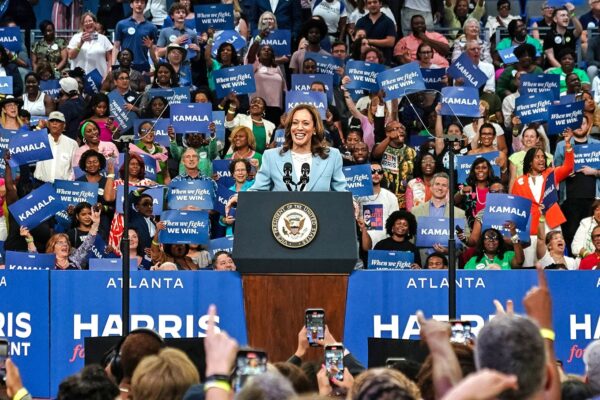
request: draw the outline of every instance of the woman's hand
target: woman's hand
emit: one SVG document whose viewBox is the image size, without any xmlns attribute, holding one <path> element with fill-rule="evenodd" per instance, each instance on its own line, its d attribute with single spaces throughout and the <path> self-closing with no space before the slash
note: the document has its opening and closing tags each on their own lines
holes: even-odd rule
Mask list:
<svg viewBox="0 0 600 400">
<path fill-rule="evenodd" d="M 169 137 L 171 141 L 175 141 L 176 139 L 176 133 L 172 125 L 169 125 L 167 129 L 167 132 Z"/>
<path fill-rule="evenodd" d="M 508 229 L 511 235 L 512 236 L 513 236 L 517 234 L 516 227 L 515 223 L 511 221 L 507 221 L 503 226 L 504 226 L 504 228 Z"/>
<path fill-rule="evenodd" d="M 167 221 L 159 221 L 156 225 L 157 232 L 158 231 L 160 231 L 166 229 L 167 223 Z"/>
<path fill-rule="evenodd" d="M 24 226 L 21 226 L 20 229 L 20 236 L 24 237 L 27 239 L 32 239 L 32 235 L 30 233 L 28 228 Z"/>
<path fill-rule="evenodd" d="M 564 130 L 563 135 L 565 142 L 565 146 L 568 148 L 570 148 L 570 140 L 573 136 L 573 130 L 570 128 L 568 128 Z"/>
<path fill-rule="evenodd" d="M 91 218 L 94 226 L 98 227 L 100 223 L 100 220 L 102 207 L 103 206 L 99 203 L 92 207 L 92 209 Z"/>
</svg>

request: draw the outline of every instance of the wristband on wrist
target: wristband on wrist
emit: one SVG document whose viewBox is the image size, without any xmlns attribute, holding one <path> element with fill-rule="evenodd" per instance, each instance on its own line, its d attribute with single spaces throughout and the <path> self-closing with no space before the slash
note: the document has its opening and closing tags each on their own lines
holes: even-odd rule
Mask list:
<svg viewBox="0 0 600 400">
<path fill-rule="evenodd" d="M 24 398 L 29 395 L 29 393 L 26 388 L 23 387 L 19 389 L 12 398 L 14 400 L 20 400 Z"/>
<path fill-rule="evenodd" d="M 260 43 L 262 41 L 262 37 L 260 35 L 256 35 L 255 40 L 255 41 Z"/>
<path fill-rule="evenodd" d="M 159 243 L 154 240 L 152 240 L 152 244 L 158 246 L 160 246 L 160 243 Z"/>
<path fill-rule="evenodd" d="M 109 174 L 106 175 L 107 179 L 113 179 L 115 178 L 115 174 L 113 173 Z"/>
<path fill-rule="evenodd" d="M 228 382 L 220 380 L 211 380 L 213 381 L 208 381 L 204 383 L 204 391 L 206 392 L 210 389 L 220 389 L 230 393 L 231 389 L 231 385 Z"/>
<path fill-rule="evenodd" d="M 542 328 L 541 327 L 540 332 L 541 336 L 545 339 L 549 340 L 554 341 L 556 336 L 554 331 L 550 329 Z"/>
<path fill-rule="evenodd" d="M 34 243 L 34 239 L 29 237 L 26 237 L 25 239 L 26 243 Z"/>
</svg>

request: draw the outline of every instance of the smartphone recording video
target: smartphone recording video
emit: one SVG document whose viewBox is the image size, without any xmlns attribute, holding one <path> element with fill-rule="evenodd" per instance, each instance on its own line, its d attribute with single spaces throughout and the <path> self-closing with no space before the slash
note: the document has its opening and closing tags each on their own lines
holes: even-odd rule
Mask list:
<svg viewBox="0 0 600 400">
<path fill-rule="evenodd" d="M 451 335 L 450 340 L 452 343 L 469 344 L 474 341 L 474 336 L 471 329 L 471 321 L 450 320 L 451 328 Z"/>
<path fill-rule="evenodd" d="M 305 324 L 307 333 L 307 337 L 308 341 L 311 346 L 318 346 L 317 340 L 324 340 L 325 324 L 325 313 L 323 309 L 314 308 L 310 308 L 305 311 Z"/>
<path fill-rule="evenodd" d="M 0 382 L 4 384 L 4 379 L 6 375 L 6 360 L 9 356 L 9 343 L 7 339 L 2 338 L 1 340 L 0 338 Z"/>
<path fill-rule="evenodd" d="M 343 359 L 344 355 L 344 348 L 342 344 L 334 344 L 330 345 L 325 345 L 325 365 L 327 373 L 330 378 L 334 378 L 340 381 L 343 380 L 344 370 L 344 363 Z"/>
<path fill-rule="evenodd" d="M 267 368 L 267 356 L 266 352 L 257 350 L 248 349 L 246 350 L 239 350 L 236 357 L 235 370 L 232 382 L 233 389 L 236 393 L 241 389 L 249 377 L 265 373 Z"/>
</svg>

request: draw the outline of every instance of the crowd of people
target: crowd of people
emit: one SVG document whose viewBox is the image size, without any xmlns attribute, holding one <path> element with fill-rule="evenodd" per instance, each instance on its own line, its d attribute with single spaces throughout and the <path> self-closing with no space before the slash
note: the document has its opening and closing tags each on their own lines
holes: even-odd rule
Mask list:
<svg viewBox="0 0 600 400">
<path fill-rule="evenodd" d="M 117 188 L 123 185 L 125 169 L 117 159 L 128 147 L 118 138 L 135 134 L 128 171 L 128 184 L 143 188 L 183 181 L 212 181 L 216 192 L 221 185 L 234 192 L 250 190 L 291 190 L 282 173 L 284 163 L 292 164 L 291 182 L 299 181 L 304 163 L 313 166 L 305 191 L 347 190 L 341 167 L 371 163 L 373 195 L 355 198 L 359 258 L 356 268 L 366 268 L 369 250 L 407 251 L 413 253 L 412 268 L 447 268 L 448 246 L 443 242 L 428 248 L 414 246 L 417 228 L 422 217 L 448 217 L 450 195 L 454 200 L 456 217 L 466 223 L 455 232 L 459 240 L 457 267 L 469 269 L 507 269 L 533 266 L 538 260 L 546 268 L 595 269 L 600 259 L 600 239 L 593 235 L 598 225 L 599 170 L 574 162 L 578 146 L 596 143 L 600 127 L 596 85 L 600 87 L 594 53 L 597 42 L 592 25 L 599 22 L 600 6 L 591 0 L 589 12 L 577 17 L 572 4 L 553 8 L 544 3 L 539 15 L 522 16 L 512 13 L 509 0 L 497 1 L 497 13 L 485 14 L 485 1 L 409 1 L 401 9 L 382 0 L 286 2 L 277 7 L 260 1 L 233 2 L 234 20 L 232 28 L 246 45 L 219 41 L 220 32 L 197 30 L 192 1 L 184 0 L 166 6 L 165 1 L 130 0 L 131 15 L 118 21 L 84 12 L 80 1 L 66 5 L 56 0 L 59 13 L 39 24 L 42 38 L 16 53 L 0 46 L 3 74 L 13 77 L 13 96 L 5 96 L 0 103 L 2 129 L 14 131 L 47 129 L 53 159 L 15 168 L 6 162 L 4 204 L 12 204 L 45 183 L 72 179 L 99 184 L 97 203 L 72 204 L 65 219 L 52 218 L 31 230 L 21 229 L 9 210 L 4 207 L 0 227 L 6 250 L 56 252 L 58 269 L 86 269 L 91 245 L 98 234 L 108 245 L 106 251 L 120 254 L 125 222 L 115 206 Z M 487 78 L 479 90 L 480 118 L 449 116 L 442 112 L 440 91 L 428 89 L 397 98 L 386 97 L 386 92 L 349 89 L 353 82 L 343 66 L 333 71 L 320 71 L 310 53 L 334 57 L 344 63 L 354 60 L 390 67 L 414 62 L 424 69 L 448 68 L 464 53 Z M 139 188 L 132 197 L 131 248 L 140 269 L 203 269 L 212 266 L 206 243 L 163 246 L 158 235 L 168 221 L 159 222 L 160 211 L 148 207 L 156 200 Z M 523 75 L 559 74 L 561 102 L 584 102 L 583 123 L 551 136 L 545 121 L 523 124 L 515 111 Z M 223 120 L 214 120 L 204 132 L 178 132 L 170 125 L 160 139 L 157 121 L 168 119 L 173 102 L 165 93 L 178 87 L 189 91 L 191 103 L 207 103 L 224 115 Z M 507 221 L 502 230 L 489 228 L 483 220 L 488 194 L 509 193 L 531 200 L 529 235 L 520 235 L 514 223 Z M 295 75 L 333 73 L 331 88 L 316 75 L 309 90 L 327 93 L 329 99 L 324 119 L 310 105 L 287 112 L 283 101 Z M 253 65 L 256 93 L 216 96 L 215 71 L 242 64 Z M 235 217 L 228 206 L 225 213 L 210 210 L 210 239 L 235 235 Z M 477 155 L 465 180 L 449 188 L 449 156 Z M 118 124 L 108 93 L 123 97 L 125 112 L 140 122 L 132 129 Z M 265 40 L 276 30 L 291 31 L 291 54 L 278 54 Z M 213 160 L 231 160 L 229 182 L 213 172 Z M 543 195 L 551 184 L 558 186 L 558 201 L 544 207 Z M 148 177 L 143 154 L 156 159 L 157 176 Z M 90 90 L 85 82 L 92 71 L 103 78 L 97 90 Z M 464 79 L 443 75 L 441 86 L 464 86 Z M 10 6 L 2 19 L 3 26 L 14 26 L 17 20 Z M 512 48 L 516 62 L 505 62 L 499 52 Z M 65 18 L 79 31 L 64 37 Z M 216 125 L 225 127 L 225 134 L 217 139 Z M 449 146 L 444 140 L 445 134 L 458 138 Z M 48 90 L 48 82 L 57 82 L 60 90 Z M 487 153 L 499 152 L 490 162 Z"/>
</svg>

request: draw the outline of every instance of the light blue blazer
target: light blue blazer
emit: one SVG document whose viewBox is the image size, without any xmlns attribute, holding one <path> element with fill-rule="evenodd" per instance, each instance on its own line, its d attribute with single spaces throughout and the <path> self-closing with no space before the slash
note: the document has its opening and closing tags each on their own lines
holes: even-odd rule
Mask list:
<svg viewBox="0 0 600 400">
<path fill-rule="evenodd" d="M 304 191 L 346 191 L 346 180 L 342 170 L 342 160 L 341 155 L 337 149 L 333 148 L 329 148 L 329 155 L 326 159 L 322 159 L 318 156 L 313 156 L 309 180 Z M 283 170 L 284 164 L 288 162 L 292 164 L 292 175 L 294 182 L 296 178 L 290 150 L 280 155 L 280 148 L 266 150 L 263 155 L 261 167 L 257 174 L 253 185 L 248 191 L 289 191 L 283 180 Z"/>
</svg>

